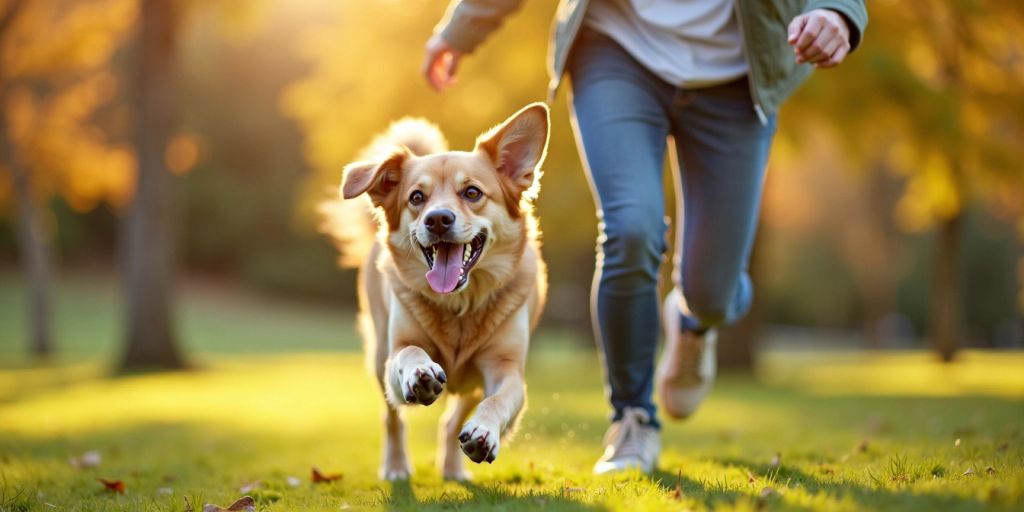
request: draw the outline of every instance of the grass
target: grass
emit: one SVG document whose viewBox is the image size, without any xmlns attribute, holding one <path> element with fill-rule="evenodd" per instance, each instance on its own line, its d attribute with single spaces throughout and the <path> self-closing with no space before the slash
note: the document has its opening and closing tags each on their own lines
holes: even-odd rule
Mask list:
<svg viewBox="0 0 1024 512">
<path fill-rule="evenodd" d="M 777 510 L 1020 510 L 1024 505 L 1024 387 L 1020 378 L 1024 355 L 1017 353 L 969 353 L 951 368 L 936 365 L 929 354 L 768 354 L 755 376 L 722 376 L 708 402 L 690 422 L 666 424 L 660 470 L 653 475 L 629 474 L 598 479 L 589 474 L 606 426 L 600 367 L 595 353 L 571 348 L 570 333 L 540 332 L 529 365 L 529 406 L 520 431 L 493 465 L 474 466 L 473 483 L 444 483 L 433 466 L 438 405 L 410 410 L 408 432 L 415 474 L 410 482 L 387 483 L 376 480 L 380 440 L 380 398 L 363 365 L 349 312 L 191 286 L 184 289 L 183 329 L 200 370 L 110 378 L 104 363 L 116 354 L 115 345 L 99 342 L 116 333 L 116 301 L 108 283 L 76 278 L 60 291 L 57 324 L 64 357 L 49 366 L 27 365 L 19 353 L 20 322 L 10 276 L 0 276 L 0 501 L 0 510 L 182 510 L 211 502 L 226 506 L 243 494 L 240 487 L 259 481 L 250 491 L 260 510 L 394 509 L 399 510 L 652 510 L 675 509 Z M 94 449 L 103 456 L 99 467 L 76 469 L 67 460 Z M 344 476 L 330 484 L 312 484 L 309 475 L 312 467 Z M 127 484 L 124 495 L 104 491 L 96 478 L 119 479 Z"/>
</svg>

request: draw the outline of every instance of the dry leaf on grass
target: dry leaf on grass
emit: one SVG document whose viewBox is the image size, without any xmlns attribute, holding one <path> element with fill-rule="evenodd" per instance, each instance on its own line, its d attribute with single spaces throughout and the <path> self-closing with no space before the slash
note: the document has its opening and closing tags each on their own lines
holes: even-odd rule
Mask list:
<svg viewBox="0 0 1024 512">
<path fill-rule="evenodd" d="M 754 483 L 758 481 L 758 480 L 749 470 L 747 473 L 748 479 L 748 483 Z"/>
<path fill-rule="evenodd" d="M 256 512 L 255 500 L 249 496 L 244 496 L 226 508 L 213 504 L 205 504 L 203 507 L 202 512 Z"/>
<path fill-rule="evenodd" d="M 674 491 L 672 495 L 675 500 L 682 500 L 684 495 L 681 483 L 682 482 L 681 471 L 680 469 L 677 473 L 677 478 L 675 487 Z"/>
<path fill-rule="evenodd" d="M 962 473 L 962 476 L 970 476 L 974 474 L 974 472 L 973 467 L 969 467 L 967 470 Z"/>
<path fill-rule="evenodd" d="M 108 480 L 101 478 L 97 478 L 97 482 L 98 481 L 103 484 L 104 488 L 109 491 L 124 494 L 126 489 L 125 483 L 121 480 Z"/>
<path fill-rule="evenodd" d="M 311 478 L 313 483 L 326 483 L 335 481 L 339 480 L 343 478 L 343 474 L 324 474 L 319 471 L 316 467 L 312 467 L 312 474 Z"/>
<path fill-rule="evenodd" d="M 68 461 L 70 465 L 78 469 L 91 468 L 99 466 L 102 461 L 102 456 L 98 450 L 90 450 L 76 457 L 69 457 Z"/>
<path fill-rule="evenodd" d="M 986 473 L 990 475 L 994 475 L 996 472 L 996 470 L 991 466 L 990 466 L 986 468 Z"/>
</svg>

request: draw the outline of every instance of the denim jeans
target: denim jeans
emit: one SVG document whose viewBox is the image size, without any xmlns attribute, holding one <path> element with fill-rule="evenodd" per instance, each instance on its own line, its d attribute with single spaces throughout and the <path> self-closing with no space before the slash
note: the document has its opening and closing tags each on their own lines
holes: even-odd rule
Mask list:
<svg viewBox="0 0 1024 512">
<path fill-rule="evenodd" d="M 667 243 L 662 169 L 669 140 L 673 141 L 676 157 L 672 163 L 678 208 L 673 293 L 682 292 L 686 312 L 681 311 L 683 329 L 698 330 L 734 323 L 748 311 L 754 291 L 746 268 L 756 228 L 766 162 L 775 126 L 774 115 L 763 125 L 756 115 L 746 78 L 708 88 L 679 89 L 646 70 L 613 40 L 585 27 L 575 44 L 568 68 L 572 86 L 571 104 L 578 143 L 598 209 L 599 231 L 597 261 L 591 304 L 596 336 L 601 344 L 614 420 L 618 420 L 624 407 L 640 407 L 656 418 L 652 395 L 655 359 L 660 331 L 658 285 L 659 269 Z"/>
</svg>

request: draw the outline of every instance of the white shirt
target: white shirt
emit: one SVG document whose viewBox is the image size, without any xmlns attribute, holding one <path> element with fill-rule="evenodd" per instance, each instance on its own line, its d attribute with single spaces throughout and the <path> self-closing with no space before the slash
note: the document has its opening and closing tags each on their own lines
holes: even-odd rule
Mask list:
<svg viewBox="0 0 1024 512">
<path fill-rule="evenodd" d="M 587 26 L 612 38 L 643 66 L 667 82 L 682 88 L 700 88 L 728 82 L 744 76 L 748 71 L 743 39 L 732 0 L 592 0 L 587 12 L 585 22 Z"/>
</svg>

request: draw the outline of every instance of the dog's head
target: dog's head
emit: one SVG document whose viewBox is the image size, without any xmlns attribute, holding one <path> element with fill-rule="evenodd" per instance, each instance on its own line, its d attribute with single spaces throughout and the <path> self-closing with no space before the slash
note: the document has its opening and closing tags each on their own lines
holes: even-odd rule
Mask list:
<svg viewBox="0 0 1024 512">
<path fill-rule="evenodd" d="M 419 155 L 402 146 L 381 161 L 355 163 L 346 168 L 341 194 L 347 199 L 366 193 L 379 210 L 388 230 L 387 242 L 395 264 L 407 285 L 427 293 L 448 294 L 466 289 L 474 272 L 499 282 L 510 276 L 530 234 L 529 204 L 539 189 L 539 167 L 545 155 L 548 139 L 549 119 L 547 106 L 538 103 L 527 106 L 491 130 L 481 135 L 472 151 L 453 151 Z"/>
</svg>

